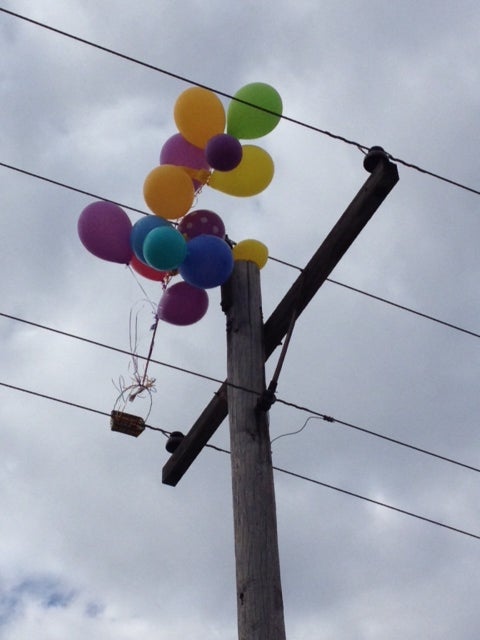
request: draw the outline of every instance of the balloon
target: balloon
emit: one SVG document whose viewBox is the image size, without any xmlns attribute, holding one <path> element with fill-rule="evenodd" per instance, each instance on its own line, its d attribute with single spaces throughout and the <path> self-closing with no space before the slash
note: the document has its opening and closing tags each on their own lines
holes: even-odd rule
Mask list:
<svg viewBox="0 0 480 640">
<path fill-rule="evenodd" d="M 147 234 L 143 246 L 143 252 L 148 265 L 158 270 L 169 271 L 176 269 L 184 260 L 187 251 L 186 242 L 181 233 L 176 229 L 170 226 L 163 226 L 154 229 Z"/>
<path fill-rule="evenodd" d="M 268 84 L 260 83 L 252 83 L 243 87 L 234 95 L 234 99 L 230 102 L 227 113 L 227 133 L 241 139 L 253 139 L 266 135 L 276 127 L 282 114 L 282 99 L 276 90 Z M 239 99 L 267 110 L 261 110 L 238 101 Z"/>
<path fill-rule="evenodd" d="M 151 267 L 146 264 L 137 258 L 136 254 L 133 254 L 130 261 L 129 266 L 138 274 L 148 279 L 155 281 L 164 281 L 167 276 L 169 275 L 168 272 L 158 270 Z"/>
<path fill-rule="evenodd" d="M 79 238 L 86 249 L 98 258 L 117 263 L 128 264 L 132 254 L 130 239 L 132 224 L 128 216 L 123 209 L 114 203 L 103 201 L 97 201 L 84 208 L 80 215 L 77 227 Z"/>
<path fill-rule="evenodd" d="M 226 119 L 224 108 L 222 102 L 213 92 L 201 87 L 191 87 L 182 93 L 177 100 L 174 107 L 174 117 L 178 130 L 188 142 L 203 149 L 211 137 L 224 131 Z"/>
<path fill-rule="evenodd" d="M 202 318 L 207 312 L 209 301 L 207 292 L 203 289 L 198 288 L 191 285 L 186 282 L 178 282 L 167 289 L 163 294 L 158 305 L 157 314 L 157 318 L 172 324 L 182 326 L 193 324 Z"/>
<path fill-rule="evenodd" d="M 204 150 L 195 146 L 189 142 L 179 133 L 172 136 L 166 141 L 161 150 L 160 157 L 160 164 L 169 164 L 183 167 L 192 178 L 198 177 L 200 179 L 194 181 L 194 186 L 196 190 L 205 183 L 210 173 L 210 168 L 205 156 Z"/>
<path fill-rule="evenodd" d="M 243 148 L 243 156 L 239 165 L 231 171 L 227 172 L 214 171 L 211 176 L 208 185 L 217 190 L 235 196 L 243 197 L 256 195 L 264 190 L 270 183 L 273 177 L 274 171 L 274 165 L 271 156 L 264 150 L 254 145 L 245 145 Z"/>
<path fill-rule="evenodd" d="M 161 150 L 160 157 L 160 164 L 169 164 L 194 168 L 199 169 L 209 169 L 209 165 L 206 159 L 204 149 L 198 147 L 188 142 L 179 132 L 170 137 L 164 144 Z"/>
<path fill-rule="evenodd" d="M 213 168 L 222 171 L 230 171 L 236 167 L 241 161 L 243 152 L 241 143 L 233 136 L 226 134 L 218 134 L 209 140 L 205 149 L 205 155 L 209 165 Z"/>
<path fill-rule="evenodd" d="M 194 194 L 194 190 L 191 179 L 187 173 L 179 166 L 165 164 L 155 168 L 148 174 L 143 187 L 144 196 L 147 206 L 157 215 L 164 218 L 174 220 L 183 216 L 189 209 L 193 202 Z"/>
<path fill-rule="evenodd" d="M 207 235 L 201 235 L 194 238 L 187 243 L 187 255 L 184 261 L 179 268 L 179 272 L 183 279 L 191 285 L 205 289 L 216 287 L 224 283 L 230 276 L 233 269 L 233 256 L 230 246 L 223 240 L 215 236 Z"/>
<path fill-rule="evenodd" d="M 268 248 L 264 244 L 257 240 L 251 239 L 247 239 L 237 243 L 232 250 L 234 260 L 241 260 L 250 261 L 256 263 L 260 270 L 263 268 L 267 262 L 268 258 Z"/>
<path fill-rule="evenodd" d="M 146 265 L 146 260 L 143 251 L 143 243 L 148 233 L 155 228 L 165 226 L 170 226 L 167 220 L 154 215 L 149 215 L 143 217 L 134 224 L 131 231 L 131 244 L 135 257 Z"/>
<path fill-rule="evenodd" d="M 180 233 L 184 236 L 187 241 L 199 235 L 205 234 L 217 236 L 223 239 L 225 236 L 225 227 L 221 218 L 214 212 L 202 209 L 190 212 L 182 219 L 177 228 Z"/>
</svg>

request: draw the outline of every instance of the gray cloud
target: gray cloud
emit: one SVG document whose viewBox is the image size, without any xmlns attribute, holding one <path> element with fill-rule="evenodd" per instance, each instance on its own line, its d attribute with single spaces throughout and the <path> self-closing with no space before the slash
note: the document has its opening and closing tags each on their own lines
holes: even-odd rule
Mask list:
<svg viewBox="0 0 480 640">
<path fill-rule="evenodd" d="M 161 484 L 165 437 L 148 429 L 138 440 L 110 432 L 108 417 L 2 388 L 0 461 L 2 638 L 154 638 L 236 638 L 233 538 L 229 456 L 205 449 L 176 489 Z M 285 114 L 367 145 L 380 144 L 396 156 L 477 188 L 478 8 L 472 1 L 432 8 L 431 2 L 262 3 L 188 2 L 176 5 L 143 0 L 139 3 L 35 3 L 25 0 L 6 7 L 227 93 L 255 79 L 272 83 L 283 97 Z M 287 637 L 367 640 L 428 637 L 470 640 L 477 636 L 478 541 L 278 472 L 276 486 Z M 478 361 L 474 338 L 327 282 L 297 323 L 279 383 L 278 397 L 477 467 Z M 173 104 L 187 84 L 1 14 L 1 161 L 144 210 L 142 183 L 168 136 L 174 133 Z M 80 245 L 75 227 L 79 213 L 92 199 L 1 167 L 1 311 L 129 350 L 129 310 L 138 310 L 145 294 L 124 267 L 96 260 Z M 331 277 L 478 333 L 478 197 L 399 165 L 400 181 Z M 366 178 L 360 150 L 285 121 L 259 143 L 275 158 L 275 179 L 261 196 L 238 200 L 204 188 L 198 204 L 219 211 L 232 238 L 256 237 L 267 244 L 272 255 L 301 267 L 306 263 Z M 301 433 L 274 442 L 275 465 L 478 534 L 478 474 L 335 424 L 312 420 Z M 118 394 L 111 380 L 129 376 L 128 357 L 0 317 L 3 381 L 109 413 Z M 160 325 L 153 357 L 222 380 L 225 376 L 224 321 L 215 289 L 206 319 L 189 329 Z M 157 381 L 149 423 L 168 430 L 188 430 L 219 385 L 154 364 L 149 372 Z M 266 318 L 298 273 L 272 261 L 261 273 Z M 271 412 L 272 437 L 299 429 L 310 414 L 276 403 Z M 147 351 L 152 317 L 147 305 L 139 316 L 140 349 Z M 213 443 L 229 448 L 226 423 L 214 435 Z M 160 295 L 159 286 L 145 281 L 142 286 L 155 304 Z M 142 416 L 148 411 L 148 401 L 139 399 L 128 408 Z M 271 377 L 278 353 L 266 367 Z"/>
</svg>

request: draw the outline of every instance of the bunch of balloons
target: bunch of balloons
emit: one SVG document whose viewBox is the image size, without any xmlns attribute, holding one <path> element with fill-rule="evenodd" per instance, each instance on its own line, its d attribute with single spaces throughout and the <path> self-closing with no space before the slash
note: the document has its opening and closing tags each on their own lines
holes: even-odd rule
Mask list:
<svg viewBox="0 0 480 640">
<path fill-rule="evenodd" d="M 252 139 L 266 135 L 279 123 L 282 110 L 281 98 L 275 89 L 264 83 L 252 83 L 236 92 L 226 114 L 220 99 L 212 91 L 199 87 L 192 87 L 181 94 L 175 103 L 174 118 L 179 132 L 167 140 L 160 152 L 160 164 L 147 175 L 143 188 L 145 203 L 155 215 L 149 215 L 132 224 L 127 214 L 118 205 L 103 201 L 94 202 L 83 209 L 78 222 L 78 231 L 81 242 L 94 255 L 105 260 L 126 264 L 144 277 L 165 283 L 178 273 L 183 280 L 164 289 L 157 311 L 158 318 L 176 325 L 189 325 L 201 319 L 208 309 L 208 289 L 219 286 L 228 279 L 233 269 L 234 260 L 252 260 L 262 269 L 268 258 L 268 250 L 260 241 L 244 240 L 233 247 L 227 242 L 224 223 L 215 212 L 205 209 L 190 210 L 197 192 L 205 185 L 230 195 L 245 197 L 258 194 L 270 184 L 274 173 L 273 161 L 266 151 L 255 145 L 242 145 L 240 139 Z"/>
</svg>

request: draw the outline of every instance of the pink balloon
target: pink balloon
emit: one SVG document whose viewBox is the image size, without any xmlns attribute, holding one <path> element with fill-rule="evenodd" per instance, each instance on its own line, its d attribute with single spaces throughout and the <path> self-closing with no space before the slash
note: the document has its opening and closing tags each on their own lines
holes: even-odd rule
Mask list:
<svg viewBox="0 0 480 640">
<path fill-rule="evenodd" d="M 103 201 L 97 201 L 84 208 L 80 215 L 77 227 L 79 238 L 87 250 L 97 257 L 109 261 L 124 264 L 129 264 L 132 254 L 130 239 L 132 224 L 128 216 L 123 209 L 114 203 Z"/>
<path fill-rule="evenodd" d="M 169 164 L 186 167 L 196 170 L 210 171 L 209 165 L 206 159 L 204 150 L 195 146 L 189 142 L 179 133 L 172 136 L 166 141 L 161 150 L 160 157 L 160 164 Z M 196 189 L 203 185 L 199 181 L 193 180 Z"/>
<path fill-rule="evenodd" d="M 197 236 L 204 234 L 213 235 L 224 239 L 225 235 L 225 226 L 220 216 L 210 210 L 200 209 L 191 212 L 184 216 L 177 228 L 187 241 Z"/>
<path fill-rule="evenodd" d="M 188 142 L 179 132 L 169 138 L 164 144 L 161 150 L 160 157 L 160 164 L 171 164 L 179 166 L 186 166 L 197 169 L 208 169 L 209 166 L 205 157 L 204 150 Z"/>
<path fill-rule="evenodd" d="M 200 320 L 206 314 L 209 303 L 208 294 L 204 289 L 200 289 L 183 281 L 177 283 L 166 289 L 162 296 L 158 305 L 157 314 L 157 318 L 174 325 L 185 326 L 193 324 Z"/>
</svg>

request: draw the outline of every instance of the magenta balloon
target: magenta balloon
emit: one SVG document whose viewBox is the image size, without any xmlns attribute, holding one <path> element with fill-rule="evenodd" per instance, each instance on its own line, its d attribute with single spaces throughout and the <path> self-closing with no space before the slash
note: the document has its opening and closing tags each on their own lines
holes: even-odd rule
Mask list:
<svg viewBox="0 0 480 640">
<path fill-rule="evenodd" d="M 163 146 L 160 155 L 160 164 L 172 164 L 178 166 L 184 166 L 196 169 L 203 169 L 208 170 L 209 166 L 205 156 L 204 150 L 197 147 L 189 142 L 180 134 L 175 134 L 168 139 Z"/>
<path fill-rule="evenodd" d="M 124 264 L 129 264 L 132 254 L 130 239 L 132 224 L 128 216 L 122 208 L 112 202 L 97 201 L 84 208 L 80 215 L 77 227 L 79 238 L 87 250 L 97 257 L 109 261 Z"/>
<path fill-rule="evenodd" d="M 158 305 L 157 314 L 158 318 L 168 323 L 180 326 L 184 326 L 193 324 L 201 319 L 207 311 L 209 303 L 208 295 L 206 291 L 193 286 L 185 282 L 179 282 L 166 289 L 163 294 Z"/>
<path fill-rule="evenodd" d="M 203 234 L 213 235 L 223 239 L 225 236 L 225 226 L 220 216 L 212 211 L 204 209 L 200 209 L 191 212 L 183 217 L 177 228 L 187 241 L 193 238 Z"/>
<path fill-rule="evenodd" d="M 205 155 L 208 162 L 211 167 L 219 171 L 230 171 L 239 165 L 243 155 L 243 149 L 241 144 L 238 139 L 228 134 L 218 134 L 209 140 L 205 149 Z"/>
</svg>

